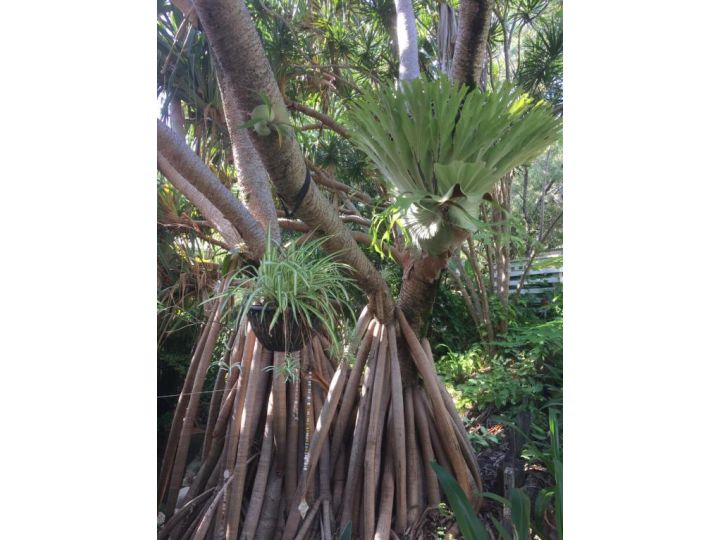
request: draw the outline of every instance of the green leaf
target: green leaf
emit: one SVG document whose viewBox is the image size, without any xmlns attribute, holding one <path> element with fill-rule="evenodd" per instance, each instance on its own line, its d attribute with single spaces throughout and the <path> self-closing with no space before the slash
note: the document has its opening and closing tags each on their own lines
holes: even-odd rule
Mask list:
<svg viewBox="0 0 720 540">
<path fill-rule="evenodd" d="M 511 502 L 507 499 L 501 496 L 494 493 L 489 492 L 486 492 L 482 493 L 482 497 L 488 498 L 509 507 Z"/>
<path fill-rule="evenodd" d="M 557 409 L 550 409 L 549 414 L 549 425 L 551 437 L 551 450 L 553 469 L 556 484 L 555 489 L 554 506 L 554 510 L 558 539 L 562 540 L 563 530 L 563 488 L 562 490 L 563 478 L 562 447 L 559 424 L 559 417 Z"/>
<path fill-rule="evenodd" d="M 254 129 L 258 135 L 262 136 L 266 136 L 270 135 L 271 131 L 271 130 L 267 123 L 259 122 L 254 125 Z"/>
<path fill-rule="evenodd" d="M 482 524 L 474 512 L 471 504 L 455 479 L 444 469 L 438 464 L 434 462 L 431 465 L 436 474 L 444 492 L 452 509 L 463 537 L 467 540 L 489 540 L 489 537 Z"/>
<path fill-rule="evenodd" d="M 257 106 L 252 110 L 250 117 L 257 122 L 271 122 L 274 118 L 273 109 L 271 105 L 267 103 L 262 104 Z"/>
<path fill-rule="evenodd" d="M 223 259 L 221 266 L 221 272 L 222 276 L 226 276 L 228 274 L 232 258 L 232 254 L 228 253 Z"/>
<path fill-rule="evenodd" d="M 513 535 L 503 526 L 501 522 L 491 515 L 490 518 L 502 540 L 514 540 Z"/>
<path fill-rule="evenodd" d="M 352 536 L 352 522 L 348 522 L 344 529 L 342 531 L 340 535 L 338 540 L 351 540 Z"/>
<path fill-rule="evenodd" d="M 467 86 L 454 84 L 444 76 L 434 81 L 419 79 L 401 83 L 397 90 L 387 87 L 367 92 L 360 101 L 351 106 L 349 116 L 355 128 L 352 139 L 355 145 L 366 154 L 386 179 L 397 197 L 419 195 L 429 200 L 421 210 L 415 205 L 402 214 L 415 244 L 436 254 L 446 250 L 447 243 L 457 241 L 456 228 L 473 231 L 478 229 L 479 201 L 504 174 L 534 158 L 561 135 L 561 120 L 554 116 L 549 106 L 508 85 L 503 85 L 494 91 L 468 90 Z M 449 212 L 444 203 L 454 203 Z M 447 221 L 442 215 L 447 211 Z"/>
<path fill-rule="evenodd" d="M 531 504 L 529 499 L 525 492 L 513 487 L 510 491 L 510 500 L 511 518 L 516 530 L 519 540 L 528 540 L 530 525 L 530 514 Z"/>
</svg>

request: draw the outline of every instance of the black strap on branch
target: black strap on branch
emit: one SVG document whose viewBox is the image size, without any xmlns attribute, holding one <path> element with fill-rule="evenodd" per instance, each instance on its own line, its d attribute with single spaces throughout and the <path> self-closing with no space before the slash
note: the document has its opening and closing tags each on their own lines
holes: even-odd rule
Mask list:
<svg viewBox="0 0 720 540">
<path fill-rule="evenodd" d="M 299 208 L 303 201 L 308 191 L 310 186 L 311 178 L 309 168 L 306 167 L 306 171 L 305 180 L 302 186 L 295 199 L 294 207 L 292 211 L 289 211 L 281 197 L 280 201 L 284 211 L 287 218 L 292 218 Z"/>
</svg>

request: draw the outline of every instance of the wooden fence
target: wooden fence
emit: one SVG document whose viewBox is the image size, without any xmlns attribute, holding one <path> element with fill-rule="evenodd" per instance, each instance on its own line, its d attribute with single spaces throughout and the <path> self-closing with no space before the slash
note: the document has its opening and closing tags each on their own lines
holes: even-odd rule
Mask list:
<svg viewBox="0 0 720 540">
<path fill-rule="evenodd" d="M 543 298 L 554 294 L 562 287 L 563 277 L 562 249 L 544 252 L 536 257 L 531 266 L 521 290 L 519 294 L 535 296 L 539 301 Z M 527 259 L 521 259 L 510 262 L 510 278 L 509 285 L 510 293 L 514 294 L 527 264 Z"/>
</svg>

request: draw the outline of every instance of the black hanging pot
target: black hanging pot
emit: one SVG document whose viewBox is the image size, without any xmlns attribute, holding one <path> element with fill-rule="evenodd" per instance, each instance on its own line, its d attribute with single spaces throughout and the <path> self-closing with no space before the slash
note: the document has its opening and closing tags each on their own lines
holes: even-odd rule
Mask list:
<svg viewBox="0 0 720 540">
<path fill-rule="evenodd" d="M 268 305 L 251 305 L 248 311 L 247 317 L 257 338 L 266 349 L 277 352 L 294 352 L 302 349 L 311 337 L 311 328 L 304 324 L 299 324 L 293 317 L 291 313 L 284 313 L 280 315 L 271 329 L 270 325 L 276 312 L 276 306 Z"/>
</svg>

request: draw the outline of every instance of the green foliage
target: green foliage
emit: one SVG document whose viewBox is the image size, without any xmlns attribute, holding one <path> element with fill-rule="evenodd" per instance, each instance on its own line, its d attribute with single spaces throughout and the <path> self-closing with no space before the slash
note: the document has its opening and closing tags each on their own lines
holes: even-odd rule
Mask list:
<svg viewBox="0 0 720 540">
<path fill-rule="evenodd" d="M 508 85 L 504 85 L 494 92 L 469 91 L 465 85 L 456 85 L 444 76 L 433 82 L 423 78 L 402 82 L 399 89 L 386 88 L 368 92 L 351 110 L 350 117 L 356 127 L 353 140 L 368 156 L 392 186 L 398 199 L 406 201 L 401 207 L 410 233 L 423 249 L 434 254 L 444 251 L 453 240 L 455 228 L 474 231 L 478 227 L 479 207 L 482 197 L 499 178 L 516 166 L 531 161 L 559 136 L 561 123 L 542 102 L 538 102 Z"/>
<path fill-rule="evenodd" d="M 267 366 L 264 370 L 267 371 L 272 372 L 274 377 L 282 377 L 285 382 L 295 382 L 298 378 L 299 375 L 298 370 L 299 365 L 297 359 L 288 353 L 285 357 L 284 362 L 278 366 L 272 365 Z"/>
<path fill-rule="evenodd" d="M 534 161 L 529 167 L 523 169 L 522 174 L 516 175 L 512 195 L 512 213 L 522 220 L 522 224 L 514 226 L 525 236 L 524 246 L 512 252 L 514 257 L 526 257 L 534 246 L 537 251 L 562 247 L 563 241 L 562 226 L 557 226 L 547 235 L 547 230 L 549 226 L 562 211 L 563 189 L 563 160 L 562 145 L 558 143 L 549 148 L 547 152 Z M 538 242 L 541 235 L 545 237 L 544 242 Z"/>
<path fill-rule="evenodd" d="M 539 21 L 536 27 L 536 33 L 531 35 L 524 43 L 524 56 L 517 77 L 519 84 L 534 96 L 544 99 L 551 104 L 556 111 L 562 111 L 563 97 L 563 36 L 562 15 L 560 11 L 552 17 Z"/>
<path fill-rule="evenodd" d="M 482 523 L 474 512 L 471 504 L 455 479 L 444 469 L 436 463 L 431 463 L 449 503 L 464 539 L 469 540 L 489 540 L 489 536 Z M 489 516 L 495 526 L 497 532 L 503 540 L 528 539 L 531 528 L 531 503 L 525 492 L 520 489 L 512 488 L 509 494 L 509 500 L 493 493 L 483 493 L 483 496 L 497 501 L 510 509 L 510 515 L 514 530 L 514 534 L 508 531 L 504 527 L 494 516 Z"/>
<path fill-rule="evenodd" d="M 211 291 L 212 284 L 216 278 L 214 263 L 219 248 L 199 239 L 194 230 L 159 226 L 157 234 L 157 335 L 159 348 L 170 336 L 189 326 L 197 325 L 202 322 L 202 301 Z M 178 222 L 188 218 L 194 219 L 198 214 L 188 200 L 158 174 L 157 191 L 157 211 L 159 223 Z"/>
<path fill-rule="evenodd" d="M 558 540 L 562 540 L 563 532 L 563 476 L 562 453 L 562 412 L 548 401 L 544 410 L 533 409 L 533 420 L 529 435 L 526 439 L 522 455 L 525 460 L 531 463 L 540 463 L 552 476 L 553 484 L 541 490 L 535 502 L 534 511 L 534 517 L 537 523 L 549 522 L 545 515 L 548 510 L 552 510 L 554 525 Z M 502 422 L 514 429 L 519 429 L 511 422 L 503 418 Z"/>
<path fill-rule="evenodd" d="M 493 493 L 483 493 L 483 495 L 502 504 L 510 509 L 510 514 L 514 532 L 510 532 L 493 516 L 490 517 L 496 529 L 502 540 L 513 540 L 516 538 L 524 540 L 528 539 L 531 526 L 530 517 L 531 503 L 524 491 L 516 488 L 512 488 L 509 494 L 510 500 Z"/>
<path fill-rule="evenodd" d="M 547 305 L 542 312 L 549 320 L 540 319 L 528 310 L 516 309 L 514 313 L 514 319 L 510 321 L 509 330 L 504 339 L 496 341 L 497 346 L 506 351 L 516 351 L 520 354 L 535 359 L 554 359 L 561 355 L 563 344 L 562 338 L 563 328 L 562 313 L 557 313 L 560 297 L 555 297 L 554 301 Z"/>
<path fill-rule="evenodd" d="M 541 392 L 542 386 L 535 377 L 536 369 L 535 361 L 530 357 L 520 356 L 516 358 L 501 356 L 489 356 L 481 346 L 475 345 L 465 353 L 447 352 L 437 363 L 438 372 L 450 386 L 450 391 L 454 396 L 458 409 L 466 410 L 472 407 L 482 408 L 487 405 L 492 404 L 499 408 L 520 403 L 524 397 L 534 397 Z"/>
<path fill-rule="evenodd" d="M 559 416 L 557 410 L 551 409 L 549 415 L 549 425 L 551 440 L 551 459 L 552 467 L 550 467 L 554 477 L 555 483 L 554 489 L 547 493 L 554 496 L 554 508 L 556 528 L 559 540 L 562 540 L 563 534 L 563 474 L 562 451 L 562 440 L 560 432 L 561 431 Z"/>
<path fill-rule="evenodd" d="M 472 507 L 465 494 L 455 479 L 444 469 L 438 464 L 434 462 L 431 465 L 438 478 L 441 486 L 455 515 L 458 525 L 463 536 L 467 540 L 489 540 L 489 536 L 485 530 L 482 524 L 475 514 Z"/>
<path fill-rule="evenodd" d="M 271 329 L 278 321 L 281 314 L 289 314 L 295 322 L 309 328 L 316 322 L 326 330 L 334 351 L 340 353 L 341 347 L 337 337 L 343 324 L 343 312 L 352 315 L 351 291 L 357 287 L 347 273 L 351 270 L 348 265 L 337 261 L 337 254 L 323 254 L 321 248 L 327 239 L 310 240 L 302 244 L 293 241 L 286 249 L 274 243 L 268 235 L 265 252 L 258 268 L 246 267 L 236 273 L 235 278 L 238 282 L 227 294 L 238 299 L 242 307 L 239 316 L 244 318 L 252 304 L 261 303 L 274 306 L 276 310 L 270 324 Z M 256 273 L 248 278 L 247 273 Z"/>
<path fill-rule="evenodd" d="M 447 350 L 461 351 L 469 348 L 483 337 L 476 326 L 465 304 L 461 294 L 454 286 L 447 275 L 441 282 L 436 298 L 428 331 L 428 339 L 434 346 L 433 354 L 437 359 Z"/>
<path fill-rule="evenodd" d="M 474 432 L 470 432 L 468 433 L 472 446 L 476 449 L 488 448 L 493 444 L 498 444 L 500 440 L 499 436 L 491 434 L 489 430 L 480 424 L 479 429 L 480 433 Z"/>
<path fill-rule="evenodd" d="M 231 155 L 229 135 L 219 113 L 222 109 L 222 102 L 214 68 L 208 49 L 205 34 L 192 25 L 185 22 L 181 11 L 166 0 L 158 2 L 157 47 L 157 95 L 163 97 L 162 116 L 167 117 L 170 103 L 176 100 L 181 101 L 185 128 L 196 149 L 204 160 L 211 166 L 228 169 L 227 164 Z"/>
<path fill-rule="evenodd" d="M 266 95 L 261 95 L 263 103 L 255 107 L 251 112 L 249 120 L 238 126 L 238 130 L 252 127 L 259 136 L 268 136 L 274 131 L 277 135 L 281 144 L 283 136 L 288 136 L 292 134 L 293 130 L 292 126 L 289 122 L 289 118 L 286 110 L 283 106 L 279 107 L 274 106 Z"/>
<path fill-rule="evenodd" d="M 546 469 L 552 477 L 552 485 L 541 490 L 533 504 L 531 516 L 527 519 L 529 505 L 522 501 L 523 496 L 517 494 L 506 503 L 522 509 L 523 521 L 532 520 L 535 535 L 544 530 L 542 538 L 546 538 L 547 526 L 552 522 L 558 538 L 562 538 L 562 347 L 562 295 L 553 300 L 543 318 L 519 305 L 512 313 L 513 317 L 507 333 L 496 345 L 497 355 L 490 355 L 483 345 L 476 344 L 464 352 L 447 351 L 438 361 L 437 368 L 455 399 L 458 410 L 470 416 L 489 406 L 495 407 L 497 413 L 492 420 L 505 426 L 505 436 L 510 429 L 521 433 L 521 458 L 528 463 Z M 472 429 L 470 435 L 472 445 L 478 451 L 497 444 L 502 433 L 491 433 L 483 424 Z M 529 413 L 530 425 L 529 433 L 522 432 L 514 423 L 520 412 Z M 491 517 L 501 538 L 513 538 L 511 533 L 501 528 L 503 524 Z"/>
<path fill-rule="evenodd" d="M 390 206 L 384 210 L 374 213 L 372 217 L 369 232 L 371 239 L 371 247 L 383 260 L 386 256 L 386 249 L 389 247 L 394 236 L 394 231 L 396 227 L 400 232 L 406 246 L 412 242 L 408 231 L 403 224 L 401 210 L 399 206 L 395 204 Z M 387 255 L 392 259 L 392 255 Z"/>
</svg>

